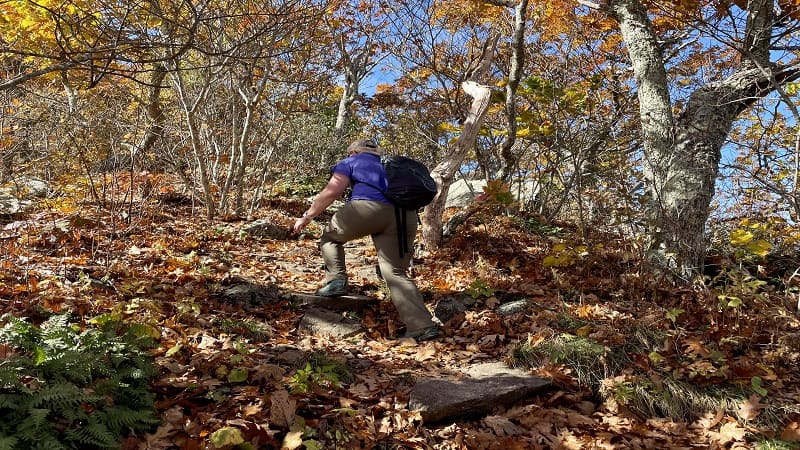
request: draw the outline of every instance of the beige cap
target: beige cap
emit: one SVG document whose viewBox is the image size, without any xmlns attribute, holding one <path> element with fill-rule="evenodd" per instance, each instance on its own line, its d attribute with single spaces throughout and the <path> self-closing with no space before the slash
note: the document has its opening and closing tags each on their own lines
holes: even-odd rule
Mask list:
<svg viewBox="0 0 800 450">
<path fill-rule="evenodd" d="M 348 147 L 347 150 L 347 154 L 356 153 L 372 153 L 378 155 L 383 155 L 384 150 L 380 147 L 373 141 L 369 139 L 363 139 L 352 142 Z"/>
</svg>

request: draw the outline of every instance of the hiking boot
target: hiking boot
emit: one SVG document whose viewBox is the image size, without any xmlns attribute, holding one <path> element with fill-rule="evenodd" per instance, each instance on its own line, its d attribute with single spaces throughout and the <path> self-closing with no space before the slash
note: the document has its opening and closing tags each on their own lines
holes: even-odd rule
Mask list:
<svg viewBox="0 0 800 450">
<path fill-rule="evenodd" d="M 316 295 L 326 297 L 332 297 L 341 296 L 346 294 L 347 283 L 347 279 L 334 279 L 321 288 L 316 291 Z"/>
<path fill-rule="evenodd" d="M 408 331 L 401 337 L 406 338 L 412 338 L 419 342 L 426 341 L 439 337 L 440 333 L 439 327 L 434 325 L 434 326 L 424 328 L 413 331 Z"/>
</svg>

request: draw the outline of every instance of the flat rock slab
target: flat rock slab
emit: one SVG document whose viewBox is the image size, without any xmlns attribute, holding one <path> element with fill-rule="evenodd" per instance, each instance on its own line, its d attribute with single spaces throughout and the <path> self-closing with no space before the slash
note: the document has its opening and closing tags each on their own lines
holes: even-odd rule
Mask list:
<svg viewBox="0 0 800 450">
<path fill-rule="evenodd" d="M 424 423 L 436 423 L 452 419 L 483 416 L 498 406 L 511 406 L 517 402 L 546 389 L 552 385 L 551 380 L 530 375 L 528 371 L 510 368 L 501 362 L 473 365 L 464 372 L 465 376 L 460 380 L 428 378 L 418 381 L 410 393 L 409 410 L 420 411 Z"/>
<path fill-rule="evenodd" d="M 378 299 L 365 295 L 351 294 L 335 297 L 326 297 L 300 292 L 288 292 L 288 298 L 302 305 L 317 307 L 337 311 L 360 311 L 370 305 L 378 303 Z"/>
<path fill-rule="evenodd" d="M 360 321 L 358 321 L 344 317 L 341 313 L 320 308 L 309 308 L 302 318 L 298 327 L 299 330 L 308 334 L 329 336 L 336 338 L 346 338 L 357 334 L 362 331 Z"/>
</svg>

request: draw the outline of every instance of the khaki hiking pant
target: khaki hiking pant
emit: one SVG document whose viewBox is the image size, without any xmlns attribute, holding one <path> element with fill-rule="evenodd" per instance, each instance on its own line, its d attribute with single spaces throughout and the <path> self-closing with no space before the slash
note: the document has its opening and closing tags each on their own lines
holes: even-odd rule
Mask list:
<svg viewBox="0 0 800 450">
<path fill-rule="evenodd" d="M 377 252 L 380 271 L 389 288 L 391 299 L 409 332 L 434 325 L 431 314 L 426 307 L 422 296 L 414 281 L 408 277 L 407 272 L 412 256 L 412 251 L 406 252 L 401 258 L 397 231 L 394 205 L 374 201 L 354 200 L 348 202 L 336 212 L 322 233 L 319 246 L 325 265 L 326 283 L 336 279 L 347 279 L 345 260 L 344 243 L 370 234 Z M 417 217 L 415 211 L 407 211 L 407 239 L 412 249 L 417 229 Z"/>
</svg>

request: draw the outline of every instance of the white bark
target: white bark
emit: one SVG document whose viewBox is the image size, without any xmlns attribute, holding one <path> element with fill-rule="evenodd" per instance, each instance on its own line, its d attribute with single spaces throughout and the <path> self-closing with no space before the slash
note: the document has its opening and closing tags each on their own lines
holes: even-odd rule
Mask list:
<svg viewBox="0 0 800 450">
<path fill-rule="evenodd" d="M 797 74 L 787 73 L 778 78 L 773 74 L 769 64 L 769 44 L 773 12 L 771 0 L 750 0 L 742 64 L 728 79 L 702 86 L 691 95 L 684 109 L 677 118 L 673 117 L 665 69 L 660 49 L 645 8 L 639 0 L 611 0 L 607 10 L 616 18 L 628 49 L 639 90 L 640 114 L 644 155 L 644 174 L 648 184 L 649 249 L 655 263 L 689 280 L 701 272 L 705 250 L 704 230 L 719 168 L 721 148 L 735 118 L 758 98 L 762 97 Z"/>
<path fill-rule="evenodd" d="M 446 156 L 430 173 L 439 187 L 439 192 L 432 202 L 425 208 L 422 220 L 422 243 L 427 248 L 436 248 L 440 246 L 443 232 L 442 217 L 449 189 L 455 175 L 469 151 L 473 148 L 489 105 L 491 92 L 488 86 L 481 85 L 477 81 L 488 72 L 493 60 L 499 35 L 492 36 L 484 49 L 479 66 L 473 73 L 471 79 L 462 82 L 462 88 L 466 94 L 473 98 L 469 112 L 464 122 L 461 134 L 458 138 L 451 153 Z"/>
</svg>

